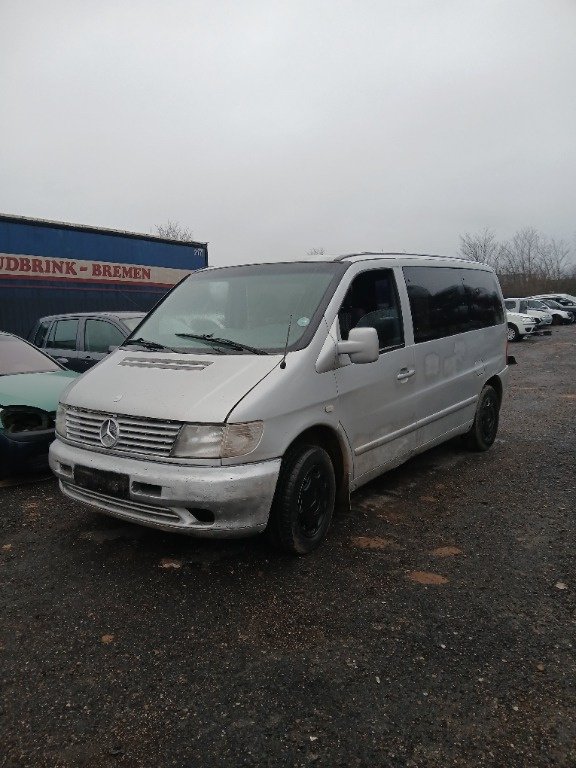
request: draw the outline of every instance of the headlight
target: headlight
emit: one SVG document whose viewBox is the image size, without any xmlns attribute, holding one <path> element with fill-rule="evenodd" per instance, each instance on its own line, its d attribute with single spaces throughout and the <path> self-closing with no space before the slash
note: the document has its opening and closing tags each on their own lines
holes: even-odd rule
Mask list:
<svg viewBox="0 0 576 768">
<path fill-rule="evenodd" d="M 179 434 L 171 453 L 172 457 L 189 458 L 227 458 L 241 456 L 248 454 L 255 450 L 260 441 L 263 431 L 263 422 L 258 421 L 248 423 L 215 425 L 195 424 L 184 425 Z"/>
<path fill-rule="evenodd" d="M 55 430 L 57 434 L 65 438 L 66 436 L 66 410 L 64 406 L 59 403 L 57 410 L 55 420 Z"/>
<path fill-rule="evenodd" d="M 533 318 L 529 316 L 521 316 L 521 318 L 522 322 L 530 324 L 533 324 L 534 322 Z"/>
</svg>

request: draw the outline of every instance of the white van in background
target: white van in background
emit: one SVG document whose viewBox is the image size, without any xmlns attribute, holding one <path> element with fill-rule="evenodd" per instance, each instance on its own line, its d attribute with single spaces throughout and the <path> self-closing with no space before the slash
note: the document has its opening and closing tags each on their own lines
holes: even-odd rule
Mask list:
<svg viewBox="0 0 576 768">
<path fill-rule="evenodd" d="M 507 324 L 499 285 L 493 270 L 480 263 L 422 255 L 362 253 L 334 257 L 316 256 L 297 262 L 210 268 L 192 273 L 173 289 L 121 346 L 67 389 L 56 418 L 57 439 L 50 448 L 50 462 L 65 495 L 111 515 L 156 528 L 207 537 L 247 536 L 267 530 L 271 541 L 290 553 L 303 554 L 316 548 L 326 535 L 335 505 L 349 505 L 349 492 L 424 450 L 461 434 L 471 449 L 487 450 L 495 440 L 507 372 Z"/>
</svg>

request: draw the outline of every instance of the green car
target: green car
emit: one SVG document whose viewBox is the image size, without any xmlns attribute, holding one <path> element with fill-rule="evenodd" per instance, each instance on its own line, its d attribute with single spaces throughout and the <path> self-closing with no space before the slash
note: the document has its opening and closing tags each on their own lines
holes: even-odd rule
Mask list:
<svg viewBox="0 0 576 768">
<path fill-rule="evenodd" d="M 80 374 L 68 370 L 32 345 L 17 336 L 0 331 L 0 479 L 48 471 L 48 448 L 54 437 L 54 419 L 60 396 L 71 380 Z"/>
</svg>

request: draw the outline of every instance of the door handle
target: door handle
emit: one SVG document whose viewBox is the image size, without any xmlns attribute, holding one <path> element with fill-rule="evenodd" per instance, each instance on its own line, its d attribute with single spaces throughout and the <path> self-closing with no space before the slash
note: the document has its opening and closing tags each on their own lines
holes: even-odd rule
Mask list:
<svg viewBox="0 0 576 768">
<path fill-rule="evenodd" d="M 401 381 L 405 381 L 414 376 L 416 372 L 415 369 L 402 368 L 397 375 L 397 380 Z"/>
</svg>

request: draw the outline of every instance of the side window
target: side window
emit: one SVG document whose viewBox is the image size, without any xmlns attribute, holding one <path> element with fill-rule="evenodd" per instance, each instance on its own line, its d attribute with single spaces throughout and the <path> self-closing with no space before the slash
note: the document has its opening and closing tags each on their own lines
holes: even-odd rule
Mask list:
<svg viewBox="0 0 576 768">
<path fill-rule="evenodd" d="M 64 319 L 54 322 L 46 344 L 47 349 L 59 349 L 76 350 L 76 341 L 78 326 L 78 319 Z"/>
<path fill-rule="evenodd" d="M 338 314 L 341 338 L 346 340 L 351 329 L 355 327 L 374 327 L 378 334 L 380 349 L 399 346 L 404 344 L 402 319 L 393 270 L 370 270 L 357 275 L 350 286 Z"/>
<path fill-rule="evenodd" d="M 111 346 L 118 346 L 123 342 L 125 335 L 114 325 L 107 321 L 92 319 L 85 320 L 84 343 L 84 351 L 108 353 Z"/>
<path fill-rule="evenodd" d="M 442 267 L 418 267 L 404 267 L 404 273 L 408 290 L 416 343 L 449 336 L 500 324 L 504 322 L 504 313 L 497 280 L 493 272 L 477 269 Z M 508 299 L 505 303 L 508 309 L 515 309 L 516 302 Z"/>
<path fill-rule="evenodd" d="M 50 320 L 46 320 L 41 322 L 35 335 L 33 341 L 34 345 L 38 347 L 43 347 L 45 343 L 46 338 L 51 322 Z"/>
<path fill-rule="evenodd" d="M 462 270 L 448 267 L 424 267 L 419 266 L 403 268 L 407 286 L 413 323 L 415 343 L 419 343 L 460 333 L 470 329 L 469 310 L 463 280 Z"/>
<path fill-rule="evenodd" d="M 516 304 L 514 300 L 505 300 L 505 308 L 509 310 L 514 312 Z"/>
<path fill-rule="evenodd" d="M 470 314 L 470 324 L 471 330 L 497 325 L 503 323 L 504 317 L 501 300 L 496 279 L 493 273 L 481 270 L 465 270 L 464 278 Z"/>
</svg>

